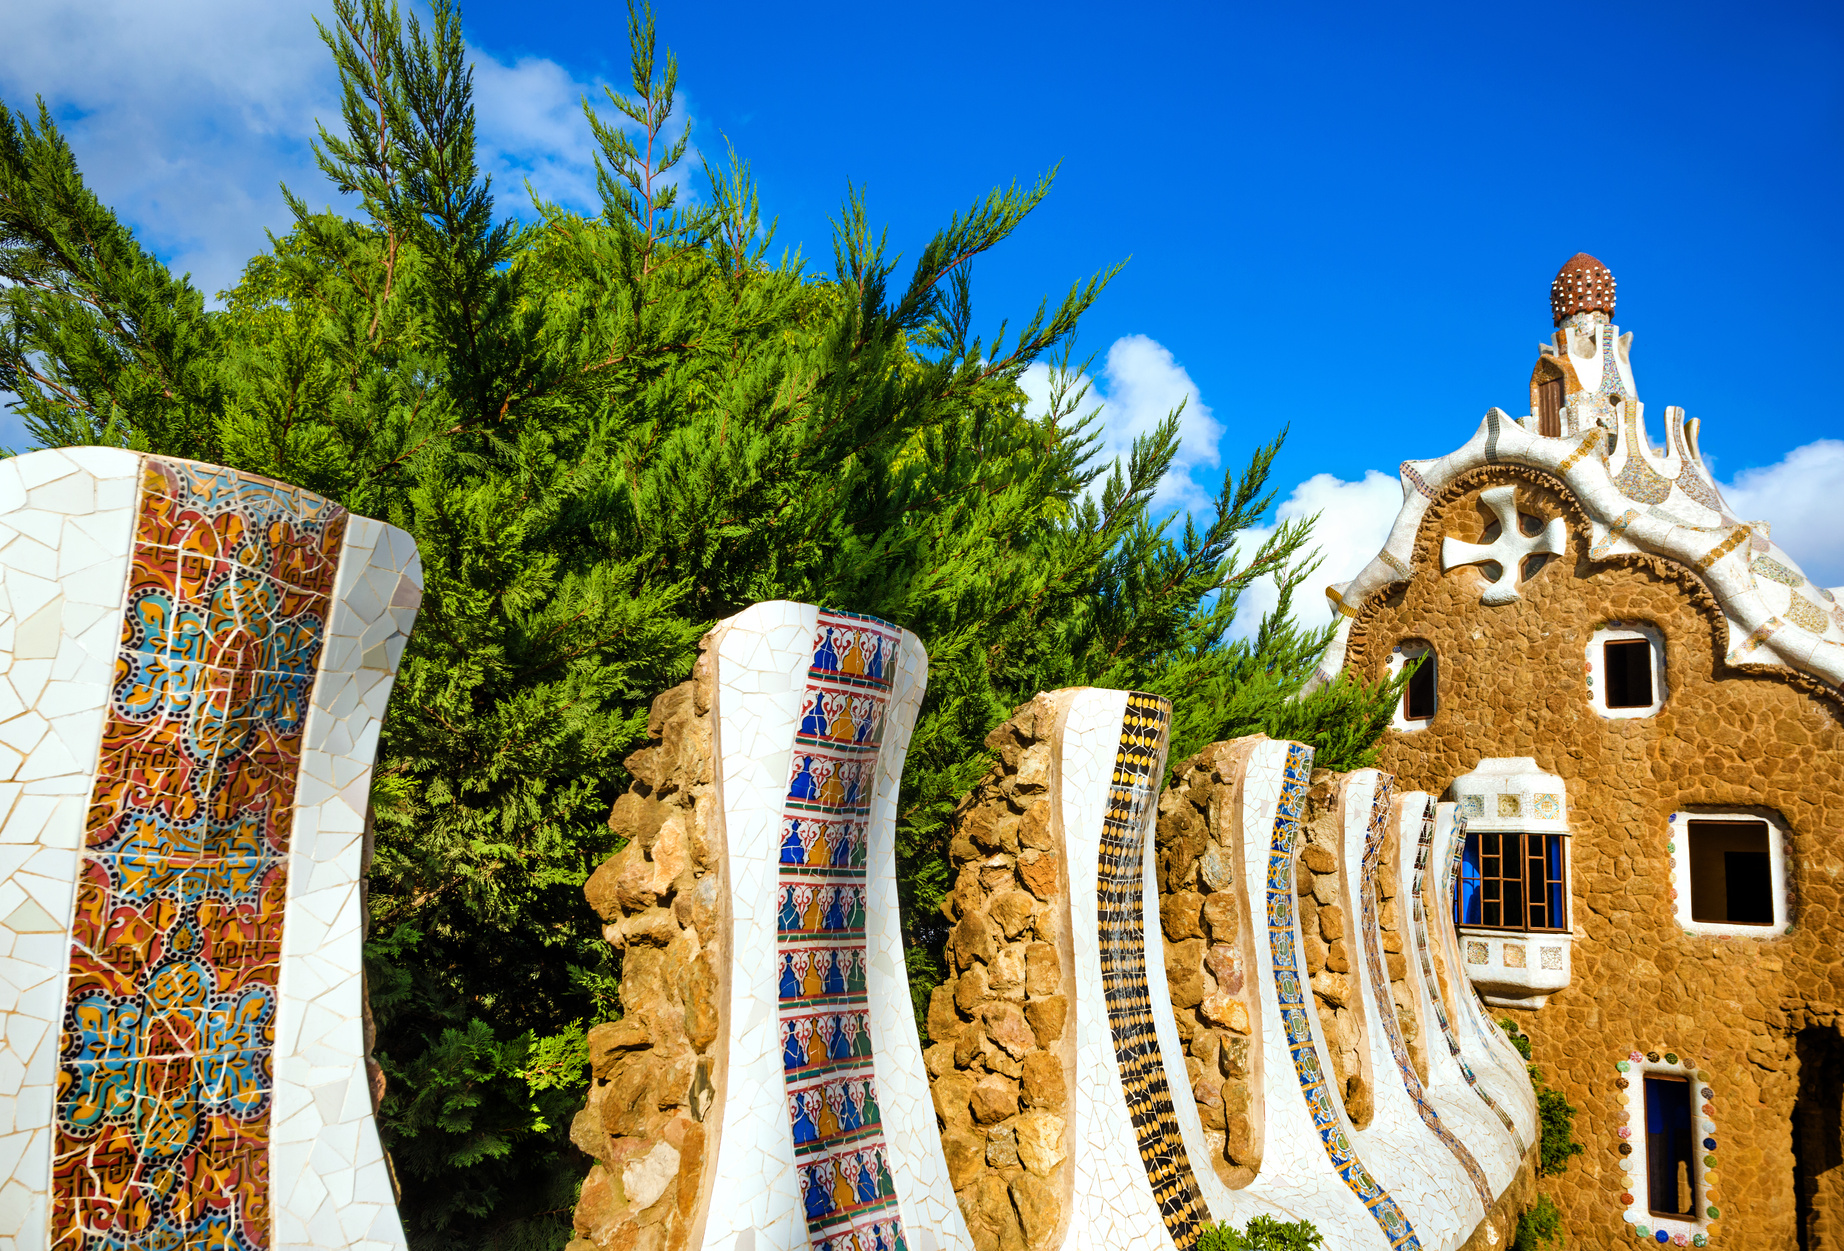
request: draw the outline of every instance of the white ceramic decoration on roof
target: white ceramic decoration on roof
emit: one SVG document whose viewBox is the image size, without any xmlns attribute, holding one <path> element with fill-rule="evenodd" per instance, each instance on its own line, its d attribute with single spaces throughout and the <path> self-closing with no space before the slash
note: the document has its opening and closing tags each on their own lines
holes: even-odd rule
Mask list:
<svg viewBox="0 0 1844 1251">
<path fill-rule="evenodd" d="M 1542 471 L 1565 484 L 1584 509 L 1590 526 L 1590 562 L 1640 553 L 1673 561 L 1697 573 L 1711 589 L 1728 626 L 1726 663 L 1739 667 L 1791 668 L 1834 686 L 1844 683 L 1844 611 L 1830 590 L 1815 585 L 1771 539 L 1768 522 L 1737 518 L 1698 451 L 1698 422 L 1676 407 L 1665 409 L 1665 444 L 1654 449 L 1647 435 L 1630 363 L 1631 336 L 1612 324 L 1614 280 L 1601 263 L 1583 254 L 1566 264 L 1552 289 L 1555 341 L 1543 345 L 1531 387 L 1532 414 L 1517 420 L 1492 407 L 1470 440 L 1444 457 L 1402 463 L 1403 503 L 1384 548 L 1354 579 L 1327 591 L 1343 620 L 1309 688 L 1329 682 L 1343 667 L 1351 620 L 1369 600 L 1410 577 L 1419 526 L 1431 502 L 1464 473 L 1494 464 Z M 1504 576 L 1487 589 L 1487 602 L 1508 602 L 1518 596 L 1510 557 L 1544 552 L 1558 537 L 1556 519 L 1527 550 L 1516 526 L 1501 520 L 1503 552 L 1475 557 L 1504 564 Z M 1447 547 L 1443 564 L 1465 563 L 1467 544 Z"/>
</svg>

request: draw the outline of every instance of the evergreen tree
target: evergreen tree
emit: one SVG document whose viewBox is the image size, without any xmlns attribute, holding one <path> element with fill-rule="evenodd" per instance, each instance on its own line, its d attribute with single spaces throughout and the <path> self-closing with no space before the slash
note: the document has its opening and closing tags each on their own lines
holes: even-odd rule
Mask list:
<svg viewBox="0 0 1844 1251">
<path fill-rule="evenodd" d="M 912 744 L 898 817 L 900 886 L 917 1004 L 939 980 L 946 814 L 989 765 L 983 736 L 1037 690 L 1077 684 L 1143 688 L 1174 699 L 1173 761 L 1219 738 L 1262 730 L 1315 743 L 1331 768 L 1367 764 L 1396 692 L 1347 680 L 1296 700 L 1327 637 L 1291 621 L 1291 596 L 1312 570 L 1309 523 L 1287 523 L 1250 551 L 1244 533 L 1268 513 L 1275 438 L 1225 481 L 1206 518 L 1157 519 L 1151 502 L 1177 451 L 1176 412 L 1117 463 L 1103 464 L 1070 353 L 1079 321 L 1112 274 L 1098 274 L 990 340 L 973 332 L 970 267 L 1019 227 L 1050 189 L 1050 177 L 985 195 L 934 235 L 904 275 L 855 190 L 837 219 L 830 275 L 772 247 L 746 162 L 705 165 L 699 204 L 676 199 L 688 142 L 671 117 L 675 63 L 660 65 L 651 13 L 631 11 L 632 94 L 610 96 L 611 118 L 583 105 L 598 151 L 598 215 L 535 202 L 529 226 L 496 215 L 490 180 L 476 168 L 472 86 L 457 12 L 438 2 L 427 27 L 381 0 L 337 0 L 324 37 L 342 77 L 342 133 L 320 130 L 319 167 L 356 212 L 317 211 L 291 192 L 293 221 L 214 307 L 149 253 L 89 189 L 49 113 L 0 112 L 0 375 L 38 445 L 113 444 L 228 464 L 306 486 L 410 531 L 421 549 L 428 586 L 378 750 L 368 976 L 389 1088 L 380 1116 L 415 1246 L 561 1247 L 584 1166 L 566 1134 L 587 1082 L 583 1029 L 615 1013 L 619 971 L 580 889 L 616 845 L 605 823 L 654 695 L 688 676 L 703 632 L 748 604 L 777 596 L 871 612 L 913 629 L 930 648 L 931 681 Z M 1264 574 L 1278 578 L 1283 599 L 1250 640 L 1228 635 L 1242 590 Z M 1050 411 L 1030 413 L 1017 379 L 1035 361 L 1054 366 Z"/>
</svg>

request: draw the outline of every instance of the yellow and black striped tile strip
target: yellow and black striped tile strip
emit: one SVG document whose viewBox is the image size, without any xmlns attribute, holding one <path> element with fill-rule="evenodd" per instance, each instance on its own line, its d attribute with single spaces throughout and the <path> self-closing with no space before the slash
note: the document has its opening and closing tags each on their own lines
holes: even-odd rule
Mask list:
<svg viewBox="0 0 1844 1251">
<path fill-rule="evenodd" d="M 1162 783 L 1170 718 L 1170 703 L 1160 697 L 1134 692 L 1128 696 L 1103 827 L 1098 863 L 1098 923 L 1103 990 L 1120 1073 L 1142 1161 L 1167 1231 L 1179 1251 L 1191 1251 L 1208 1216 L 1180 1135 L 1155 1029 L 1146 970 L 1142 871 L 1144 852 Z"/>
</svg>

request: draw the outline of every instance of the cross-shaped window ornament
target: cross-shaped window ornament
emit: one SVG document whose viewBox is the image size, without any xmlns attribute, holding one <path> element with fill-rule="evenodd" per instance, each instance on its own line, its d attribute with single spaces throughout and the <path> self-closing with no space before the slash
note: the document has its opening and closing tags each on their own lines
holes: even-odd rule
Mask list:
<svg viewBox="0 0 1844 1251">
<path fill-rule="evenodd" d="M 1488 581 L 1481 595 L 1481 602 L 1488 605 L 1509 603 L 1520 598 L 1523 562 L 1532 555 L 1562 556 L 1566 550 L 1567 526 L 1560 516 L 1551 518 L 1536 535 L 1525 535 L 1519 523 L 1515 485 L 1503 485 L 1482 491 L 1479 498 L 1497 517 L 1500 533 L 1492 543 L 1483 545 L 1464 542 L 1451 537 L 1443 538 L 1442 571 L 1466 565 L 1496 563 L 1502 572 Z"/>
</svg>

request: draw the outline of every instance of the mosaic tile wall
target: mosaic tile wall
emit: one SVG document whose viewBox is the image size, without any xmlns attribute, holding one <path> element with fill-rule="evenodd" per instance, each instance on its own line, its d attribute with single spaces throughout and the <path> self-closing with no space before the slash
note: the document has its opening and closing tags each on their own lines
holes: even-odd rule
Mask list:
<svg viewBox="0 0 1844 1251">
<path fill-rule="evenodd" d="M 7 974 L 34 956 L 62 977 L 6 980 L 29 990 L 2 1008 L 8 1049 L 33 1040 L 17 1087 L 0 1092 L 10 1111 L 0 1145 L 17 1162 L 0 1200 L 0 1238 L 14 1247 L 135 1248 L 403 1245 L 364 1077 L 357 915 L 358 862 L 378 722 L 421 593 L 413 543 L 304 491 L 225 470 L 98 448 L 17 457 L 0 468 L 0 557 L 11 613 L 8 685 L 53 731 L 13 763 L 14 820 L 0 831 L 0 909 L 19 892 L 30 901 L 0 913 Z M 56 567 L 83 571 L 58 595 L 40 589 Z M 291 927 L 309 930 L 309 954 L 290 941 Z M 29 789 L 55 801 L 18 806 Z"/>
<path fill-rule="evenodd" d="M 926 656 L 914 637 L 883 621 L 772 601 L 721 622 L 706 645 L 716 653 L 715 734 L 723 829 L 723 879 L 731 920 L 727 1041 L 708 1207 L 702 1214 L 702 1245 L 712 1248 L 810 1246 L 823 1251 L 934 1251 L 941 1246 L 970 1247 L 947 1176 L 910 1011 L 894 891 L 893 824 L 903 759 L 926 680 Z"/>
<path fill-rule="evenodd" d="M 797 1173 L 808 1230 L 815 1251 L 908 1251 L 881 1126 L 866 993 L 866 857 L 871 798 L 900 642 L 900 629 L 872 618 L 821 612 L 802 699 L 788 790 L 780 823 L 777 962 L 781 1042 Z"/>
</svg>

